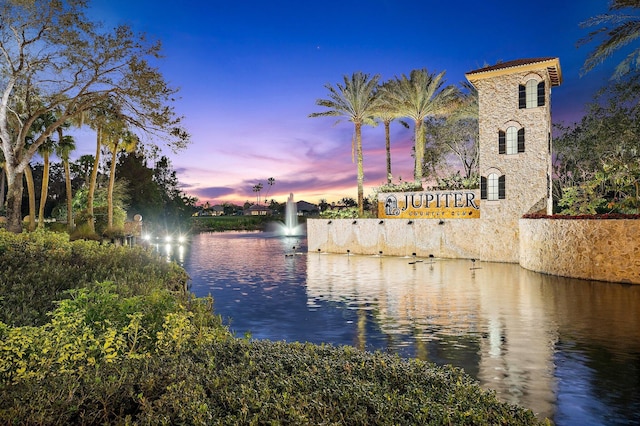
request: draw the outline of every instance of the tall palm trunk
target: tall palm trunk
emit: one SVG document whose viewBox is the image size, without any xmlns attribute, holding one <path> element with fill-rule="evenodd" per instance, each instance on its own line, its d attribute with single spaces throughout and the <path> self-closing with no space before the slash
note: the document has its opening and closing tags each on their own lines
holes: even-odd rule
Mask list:
<svg viewBox="0 0 640 426">
<path fill-rule="evenodd" d="M 71 175 L 69 161 L 68 157 L 63 160 L 65 176 L 66 199 L 67 209 L 67 227 L 70 233 L 74 229 L 73 216 L 73 210 L 72 197 L 73 199 L 71 180 Z"/>
<path fill-rule="evenodd" d="M 362 139 L 361 132 L 362 124 L 358 122 L 359 123 L 355 123 L 356 143 L 357 167 L 357 181 L 358 203 L 358 208 L 359 216 L 362 217 L 364 212 L 364 208 L 363 185 L 364 176 L 363 167 L 363 160 Z"/>
<path fill-rule="evenodd" d="M 391 184 L 392 180 L 391 163 L 390 140 L 390 120 L 384 120 L 385 133 L 386 153 L 386 158 L 387 180 L 387 184 Z"/>
<path fill-rule="evenodd" d="M 416 184 L 420 184 L 422 180 L 423 176 L 423 163 L 424 159 L 425 137 L 425 131 L 422 119 L 415 121 L 415 140 L 414 144 L 415 148 L 415 155 L 414 178 Z"/>
<path fill-rule="evenodd" d="M 31 231 L 35 230 L 36 224 L 36 215 L 35 190 L 32 172 L 30 167 L 28 164 L 25 169 L 24 174 L 27 184 L 28 195 L 29 203 L 29 217 L 28 230 Z"/>
<path fill-rule="evenodd" d="M 41 190 L 40 201 L 38 216 L 38 228 L 44 228 L 44 214 L 46 202 L 48 194 L 49 172 L 49 153 L 44 151 L 43 156 L 43 160 L 44 164 L 43 169 L 43 173 Z"/>
<path fill-rule="evenodd" d="M 94 208 L 93 207 L 95 190 L 96 186 L 98 170 L 100 158 L 100 153 L 102 142 L 102 129 L 98 126 L 97 132 L 96 149 L 96 153 L 94 159 L 94 163 L 91 175 L 88 192 L 87 199 L 87 217 L 88 215 L 87 223 L 91 232 L 95 232 Z"/>
</svg>

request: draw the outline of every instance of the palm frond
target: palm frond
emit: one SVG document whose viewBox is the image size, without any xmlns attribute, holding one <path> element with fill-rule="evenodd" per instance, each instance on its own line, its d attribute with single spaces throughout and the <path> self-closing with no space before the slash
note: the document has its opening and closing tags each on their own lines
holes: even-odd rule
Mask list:
<svg viewBox="0 0 640 426">
<path fill-rule="evenodd" d="M 581 75 L 585 74 L 610 57 L 621 48 L 637 40 L 640 36 L 640 16 L 628 13 L 606 13 L 597 15 L 581 23 L 581 28 L 603 26 L 594 30 L 578 41 L 577 46 L 580 47 L 597 40 L 601 40 L 593 51 L 589 53 L 583 65 Z M 618 12 L 624 9 L 640 9 L 640 0 L 613 0 L 609 7 L 609 12 Z M 633 64 L 637 66 L 637 60 L 633 60 L 639 55 L 635 51 L 618 65 L 613 77 L 617 78 L 630 72 Z"/>
</svg>

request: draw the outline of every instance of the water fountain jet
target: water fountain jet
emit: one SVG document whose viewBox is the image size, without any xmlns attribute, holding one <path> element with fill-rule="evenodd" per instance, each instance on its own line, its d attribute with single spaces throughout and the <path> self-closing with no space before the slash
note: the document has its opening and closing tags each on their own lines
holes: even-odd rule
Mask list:
<svg viewBox="0 0 640 426">
<path fill-rule="evenodd" d="M 305 235 L 305 226 L 298 223 L 297 206 L 294 200 L 292 192 L 288 198 L 285 206 L 284 219 L 284 223 L 280 222 L 275 223 L 274 226 L 269 227 L 277 234 L 283 236 L 300 236 Z"/>
</svg>

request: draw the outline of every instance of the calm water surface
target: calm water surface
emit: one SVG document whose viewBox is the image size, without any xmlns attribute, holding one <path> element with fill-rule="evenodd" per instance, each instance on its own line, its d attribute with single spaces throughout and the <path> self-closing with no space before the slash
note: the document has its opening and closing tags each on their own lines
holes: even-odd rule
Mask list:
<svg viewBox="0 0 640 426">
<path fill-rule="evenodd" d="M 305 238 L 280 237 L 267 233 L 205 233 L 194 236 L 189 246 L 172 254 L 191 276 L 193 292 L 199 296 L 213 295 L 215 312 L 223 317 L 237 335 L 251 334 L 252 338 L 350 345 L 369 351 L 382 350 L 443 364 L 451 364 L 461 367 L 484 387 L 494 389 L 503 400 L 522 405 L 560 425 L 617 425 L 640 424 L 640 287 L 553 277 L 530 272 L 516 265 L 439 259 L 422 259 L 307 253 Z"/>
</svg>

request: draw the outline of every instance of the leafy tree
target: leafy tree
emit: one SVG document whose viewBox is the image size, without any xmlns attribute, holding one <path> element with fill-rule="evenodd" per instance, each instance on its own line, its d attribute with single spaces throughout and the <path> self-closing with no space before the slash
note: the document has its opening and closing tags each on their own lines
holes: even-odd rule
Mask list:
<svg viewBox="0 0 640 426">
<path fill-rule="evenodd" d="M 640 38 L 640 17 L 638 13 L 640 9 L 640 0 L 611 0 L 609 6 L 609 13 L 600 14 L 581 23 L 582 28 L 598 27 L 577 43 L 581 46 L 599 40 L 599 44 L 588 56 L 583 66 L 582 72 L 587 73 L 610 57 L 615 52 Z M 614 75 L 617 78 L 629 73 L 633 69 L 638 69 L 640 62 L 640 47 L 634 49 L 624 60 L 617 65 Z"/>
<path fill-rule="evenodd" d="M 99 236 L 111 233 L 113 229 L 109 229 L 107 221 L 108 201 L 108 188 L 102 185 L 95 190 L 93 202 L 94 204 L 94 225 L 93 229 L 89 229 L 88 208 L 87 209 L 89 194 L 88 188 L 82 188 L 76 191 L 73 200 L 73 209 L 77 212 L 76 216 L 77 224 L 75 230 L 71 235 L 72 238 L 100 239 Z M 128 201 L 128 196 L 125 182 L 116 181 L 114 186 L 112 195 L 114 214 L 114 223 L 113 228 L 123 229 L 126 216 L 126 208 Z"/>
<path fill-rule="evenodd" d="M 160 43 L 149 43 L 144 36 L 136 35 L 128 26 L 119 26 L 111 31 L 103 31 L 99 24 L 89 20 L 85 15 L 88 0 L 70 0 L 26 1 L 9 0 L 0 3 L 0 112 L 0 142 L 4 154 L 8 188 L 7 195 L 7 230 L 20 233 L 22 226 L 20 215 L 22 194 L 22 176 L 30 161 L 39 148 L 58 127 L 109 99 L 115 99 L 130 123 L 144 132 L 162 137 L 174 149 L 184 147 L 189 136 L 179 126 L 180 118 L 176 116 L 171 105 L 176 91 L 168 86 L 159 71 L 149 63 L 160 56 Z M 54 110 L 59 112 L 56 121 L 48 126 L 27 145 L 27 136 L 35 121 L 42 115 Z"/>
<path fill-rule="evenodd" d="M 457 90 L 453 85 L 444 87 L 444 71 L 438 74 L 430 73 L 427 69 L 411 70 L 409 77 L 404 74 L 400 77 L 396 77 L 394 84 L 383 87 L 385 92 L 382 98 L 386 104 L 400 116 L 409 118 L 414 121 L 414 149 L 415 155 L 414 178 L 416 183 L 421 182 L 424 176 L 423 169 L 423 164 L 425 153 L 425 130 L 423 125 L 425 118 L 442 115 L 452 109 L 453 103 L 456 98 Z"/>
<path fill-rule="evenodd" d="M 565 214 L 617 212 L 622 213 L 637 213 L 640 208 L 640 121 L 640 76 L 635 75 L 614 84 L 598 95 L 580 122 L 568 127 L 558 126 L 559 134 L 554 141 L 556 160 L 554 164 L 554 173 L 557 177 L 556 196 Z"/>
<path fill-rule="evenodd" d="M 351 197 L 344 197 L 339 201 L 346 207 L 355 207 L 357 206 L 357 202 Z"/>
<path fill-rule="evenodd" d="M 130 216 L 137 214 L 142 215 L 144 222 L 157 220 L 163 201 L 160 187 L 154 180 L 154 170 L 147 165 L 147 160 L 141 152 L 134 153 L 126 153 L 119 158 L 116 168 L 116 172 L 120 179 L 127 182 L 127 192 L 129 199 L 129 209 Z"/>
<path fill-rule="evenodd" d="M 73 175 L 78 178 L 82 179 L 84 185 L 89 186 L 92 170 L 93 170 L 94 156 L 89 154 L 86 154 L 81 156 L 74 162 L 70 164 L 70 169 Z"/>
<path fill-rule="evenodd" d="M 345 119 L 353 123 L 355 132 L 352 142 L 352 157 L 355 150 L 357 158 L 357 173 L 358 211 L 359 215 L 364 215 L 364 195 L 363 184 L 364 178 L 363 163 L 362 140 L 361 130 L 363 125 L 376 125 L 375 117 L 376 111 L 379 111 L 380 102 L 377 87 L 380 76 L 376 74 L 372 77 L 368 74 L 357 72 L 350 76 L 344 75 L 344 84 L 337 83 L 335 87 L 329 84 L 325 86 L 329 93 L 329 98 L 316 100 L 317 105 L 328 109 L 327 111 L 309 114 L 309 117 L 316 117 L 333 116 Z"/>
<path fill-rule="evenodd" d="M 147 166 L 147 161 L 140 149 L 136 152 L 122 154 L 117 166 L 116 172 L 120 179 L 127 182 L 130 215 L 141 214 L 145 223 L 149 227 L 164 231 L 169 231 L 186 226 L 187 221 L 197 209 L 196 203 L 197 199 L 186 195 L 181 191 L 179 182 L 168 158 L 163 156 L 156 162 L 154 168 Z"/>
<path fill-rule="evenodd" d="M 425 152 L 426 156 L 430 154 L 429 163 L 425 159 L 425 163 L 430 165 L 434 172 L 440 163 L 446 162 L 445 168 L 448 174 L 453 168 L 454 174 L 462 172 L 460 176 L 467 180 L 478 173 L 479 158 L 478 129 L 478 120 L 473 118 L 456 120 L 451 117 L 446 118 L 430 118 L 425 121 L 426 147 Z"/>
<path fill-rule="evenodd" d="M 320 212 L 322 212 L 330 208 L 330 205 L 325 198 L 319 200 L 319 204 L 318 204 Z"/>
<path fill-rule="evenodd" d="M 237 212 L 242 212 L 243 208 L 242 206 L 235 205 L 227 202 L 223 204 L 223 211 L 225 215 L 233 215 Z"/>
</svg>

